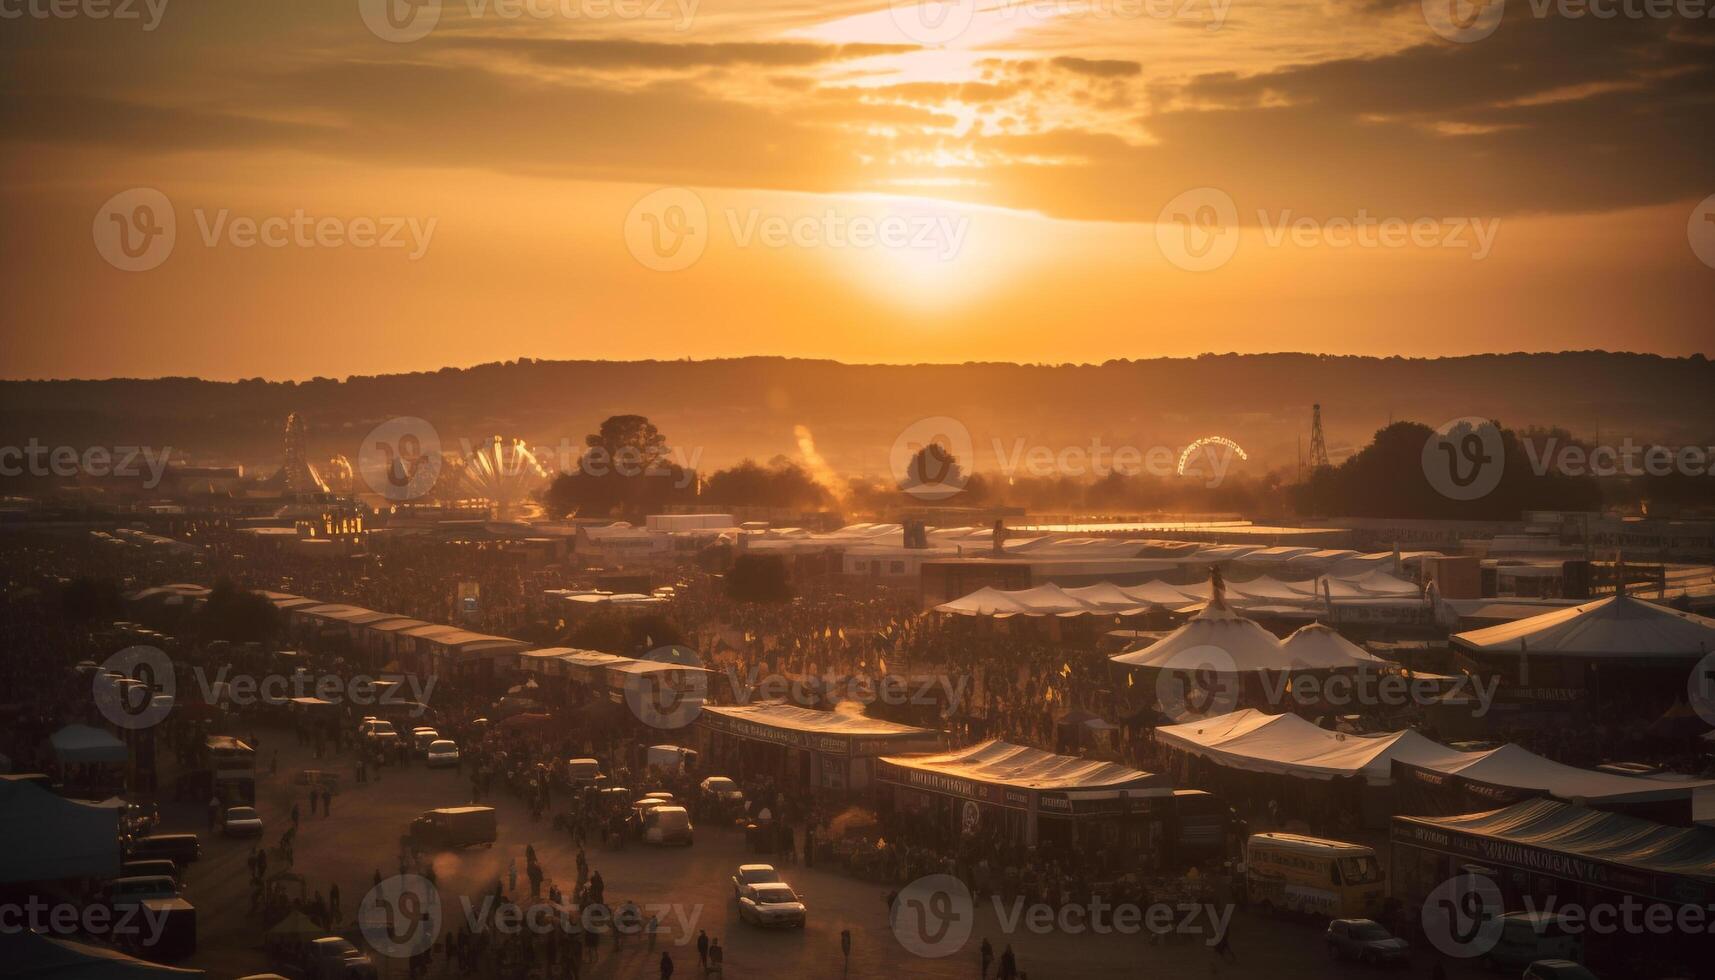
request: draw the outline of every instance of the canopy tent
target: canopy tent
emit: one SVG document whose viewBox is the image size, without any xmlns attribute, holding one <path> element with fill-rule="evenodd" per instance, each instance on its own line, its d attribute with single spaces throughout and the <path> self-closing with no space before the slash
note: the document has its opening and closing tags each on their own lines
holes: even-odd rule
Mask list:
<svg viewBox="0 0 1715 980">
<path fill-rule="evenodd" d="M 1161 784 L 1161 777 L 1116 763 L 1055 754 L 1043 750 L 996 740 L 989 741 L 943 753 L 885 756 L 882 761 L 903 770 L 988 785 L 1043 791 L 1099 790 L 1149 787 Z M 908 778 L 898 780 L 911 785 L 923 785 L 925 780 Z M 941 786 L 955 785 L 941 782 Z"/>
<path fill-rule="evenodd" d="M 1621 594 L 1528 618 L 1454 635 L 1453 645 L 1475 653 L 1522 652 L 1539 655 L 1601 659 L 1698 659 L 1715 650 L 1715 620 Z"/>
<path fill-rule="evenodd" d="M 1122 666 L 1164 669 L 1208 668 L 1221 672 L 1281 670 L 1290 666 L 1278 639 L 1255 622 L 1236 613 L 1219 599 L 1211 601 L 1185 624 L 1162 639 L 1141 650 L 1119 654 L 1109 659 Z"/>
<path fill-rule="evenodd" d="M 127 980 L 134 977 L 174 976 L 197 977 L 206 975 L 202 970 L 171 967 L 138 959 L 109 948 L 47 936 L 27 929 L 0 931 L 0 959 L 5 962 L 8 976 L 41 980 Z"/>
<path fill-rule="evenodd" d="M 1383 667 L 1394 666 L 1391 662 L 1374 656 L 1345 638 L 1334 629 L 1320 623 L 1312 623 L 1297 630 L 1283 641 L 1282 647 L 1292 665 L 1310 669 L 1342 669 L 1365 663 Z"/>
<path fill-rule="evenodd" d="M 1688 799 L 1693 791 L 1715 783 L 1668 781 L 1581 769 L 1550 760 L 1515 744 L 1508 743 L 1492 750 L 1474 753 L 1463 759 L 1447 759 L 1427 765 L 1407 760 L 1402 761 L 1446 775 L 1458 776 L 1463 780 L 1512 789 L 1536 791 L 1565 800 L 1582 800 L 1594 803 L 1622 803 Z"/>
<path fill-rule="evenodd" d="M 0 780 L 0 839 L 12 844 L 0 850 L 0 882 L 114 877 L 120 870 L 119 824 L 124 805 L 92 804 L 65 799 L 28 780 Z"/>
<path fill-rule="evenodd" d="M 1480 857 L 1530 869 L 1575 871 L 1588 880 L 1675 903 L 1715 889 L 1715 838 L 1703 830 L 1670 827 L 1648 821 L 1551 800 L 1527 800 L 1498 810 L 1441 817 L 1396 817 L 1395 841 L 1429 842 L 1459 857 Z M 1587 861 L 1609 866 L 1619 873 L 1585 867 Z M 1495 847 L 1498 841 L 1512 846 Z"/>
<path fill-rule="evenodd" d="M 1552 761 L 1511 743 L 1487 751 L 1463 752 L 1438 744 L 1412 730 L 1372 735 L 1355 735 L 1327 731 L 1293 714 L 1268 715 L 1250 708 L 1201 721 L 1158 728 L 1155 737 L 1169 747 L 1234 769 L 1314 779 L 1361 775 L 1372 786 L 1398 782 L 1413 770 L 1456 777 L 1465 783 L 1560 798 L 1610 804 L 1690 800 L 1693 791 L 1715 784 L 1632 777 L 1576 768 Z"/>
<path fill-rule="evenodd" d="M 128 761 L 128 751 L 124 743 L 107 732 L 89 726 L 73 724 L 67 726 L 52 734 L 49 740 L 56 757 L 61 764 L 84 764 L 99 763 L 122 764 Z"/>
<path fill-rule="evenodd" d="M 1370 786 L 1389 784 L 1395 758 L 1426 764 L 1449 761 L 1465 755 L 1434 742 L 1412 730 L 1367 736 L 1327 731 L 1293 714 L 1270 715 L 1253 709 L 1244 709 L 1204 721 L 1156 728 L 1155 737 L 1168 747 L 1210 760 L 1226 767 L 1245 771 L 1323 780 L 1339 777 L 1361 776 Z"/>
<path fill-rule="evenodd" d="M 1128 667 L 1173 670 L 1202 669 L 1219 673 L 1303 670 L 1334 670 L 1392 666 L 1389 662 L 1376 658 L 1322 624 L 1310 624 L 1298 630 L 1283 642 L 1249 618 L 1237 614 L 1220 598 L 1210 601 L 1179 629 L 1143 648 L 1111 657 L 1112 662 Z"/>
<path fill-rule="evenodd" d="M 888 751 L 929 751 L 942 745 L 940 735 L 932 730 L 870 717 L 854 711 L 805 708 L 778 700 L 729 705 L 703 705 L 696 724 L 709 731 L 836 755 L 880 755 Z"/>
<path fill-rule="evenodd" d="M 1198 610 L 1213 596 L 1208 582 L 1176 584 L 1152 580 L 1138 585 L 1122 586 L 1107 582 L 1068 589 L 1050 583 L 1020 590 L 1001 590 L 989 586 L 935 608 L 939 613 L 1000 618 L 1019 616 L 1136 615 L 1153 611 L 1186 612 Z M 1265 575 L 1248 581 L 1226 583 L 1226 599 L 1230 606 L 1244 610 L 1289 607 L 1296 610 L 1320 609 L 1330 600 L 1387 600 L 1415 604 L 1422 602 L 1420 587 L 1377 568 L 1348 577 L 1325 577 L 1295 581 Z"/>
</svg>

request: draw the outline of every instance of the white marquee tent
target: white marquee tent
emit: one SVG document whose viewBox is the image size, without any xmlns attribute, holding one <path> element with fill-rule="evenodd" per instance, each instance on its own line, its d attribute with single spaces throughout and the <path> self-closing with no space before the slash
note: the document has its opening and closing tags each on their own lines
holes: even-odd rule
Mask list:
<svg viewBox="0 0 1715 980">
<path fill-rule="evenodd" d="M 1028 616 L 1134 615 L 1159 609 L 1171 612 L 1195 611 L 1211 598 L 1209 582 L 1179 585 L 1158 580 L 1131 586 L 1101 583 L 1071 589 L 1047 583 L 1028 589 L 1008 591 L 987 587 L 936 607 L 939 612 L 958 615 L 995 617 Z M 1240 610 L 1286 608 L 1309 610 L 1324 608 L 1328 600 L 1381 600 L 1416 605 L 1424 601 L 1420 587 L 1378 569 L 1347 578 L 1326 577 L 1301 581 L 1290 581 L 1264 576 L 1244 582 L 1227 582 L 1226 601 Z"/>
<path fill-rule="evenodd" d="M 1673 782 L 1580 769 L 1549 760 L 1512 743 L 1487 751 L 1461 752 L 1432 741 L 1413 730 L 1359 736 L 1325 730 L 1293 714 L 1268 715 L 1250 708 L 1204 720 L 1156 729 L 1155 737 L 1167 746 L 1239 770 L 1316 779 L 1361 776 L 1372 786 L 1389 785 L 1394 761 L 1482 783 L 1543 792 L 1562 799 L 1598 802 L 1633 802 L 1680 797 L 1715 783 Z"/>
<path fill-rule="evenodd" d="M 1715 620 L 1684 612 L 1622 594 L 1516 621 L 1458 634 L 1453 639 L 1456 646 L 1479 653 L 1527 651 L 1531 654 L 1568 657 L 1653 659 L 1670 658 L 1698 659 L 1715 650 Z"/>
</svg>

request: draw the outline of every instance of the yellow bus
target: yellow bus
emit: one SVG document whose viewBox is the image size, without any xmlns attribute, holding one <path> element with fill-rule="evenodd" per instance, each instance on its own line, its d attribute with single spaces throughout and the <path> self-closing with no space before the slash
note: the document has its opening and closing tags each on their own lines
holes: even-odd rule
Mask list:
<svg viewBox="0 0 1715 980">
<path fill-rule="evenodd" d="M 1246 845 L 1247 900 L 1268 910 L 1276 909 L 1328 918 L 1372 917 L 1380 912 L 1385 895 L 1384 876 L 1373 848 L 1356 844 L 1287 833 L 1261 833 L 1250 836 Z"/>
</svg>

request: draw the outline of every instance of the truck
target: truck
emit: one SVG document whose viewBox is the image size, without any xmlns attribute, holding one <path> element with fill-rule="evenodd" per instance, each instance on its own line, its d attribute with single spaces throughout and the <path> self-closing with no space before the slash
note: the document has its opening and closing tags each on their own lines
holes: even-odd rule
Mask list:
<svg viewBox="0 0 1715 980">
<path fill-rule="evenodd" d="M 412 847 L 433 849 L 466 847 L 481 844 L 491 847 L 498 837 L 495 810 L 485 806 L 460 806 L 429 810 L 414 819 L 405 838 Z"/>
<path fill-rule="evenodd" d="M 139 934 L 131 936 L 126 944 L 132 946 L 139 958 L 162 963 L 176 962 L 194 956 L 197 950 L 197 909 L 182 897 L 144 899 L 135 924 L 131 927 L 140 930 Z"/>
<path fill-rule="evenodd" d="M 1253 834 L 1246 844 L 1247 890 L 1250 902 L 1262 906 L 1265 911 L 1280 910 L 1324 918 L 1370 918 L 1380 913 L 1385 893 L 1384 876 L 1373 849 L 1358 844 L 1279 832 Z"/>
</svg>

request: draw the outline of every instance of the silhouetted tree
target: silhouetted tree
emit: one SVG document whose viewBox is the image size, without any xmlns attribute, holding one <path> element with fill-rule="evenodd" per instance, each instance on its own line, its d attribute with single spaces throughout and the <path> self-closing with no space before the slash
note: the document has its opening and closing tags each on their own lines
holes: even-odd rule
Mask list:
<svg viewBox="0 0 1715 980">
<path fill-rule="evenodd" d="M 572 514 L 603 517 L 617 514 L 634 517 L 661 510 L 668 504 L 694 498 L 694 475 L 671 460 L 665 437 L 646 417 L 634 414 L 609 417 L 601 425 L 599 431 L 586 437 L 586 447 L 573 473 L 559 475 L 541 497 L 544 507 L 557 517 Z"/>
<path fill-rule="evenodd" d="M 709 503 L 733 506 L 756 506 L 782 508 L 815 509 L 832 504 L 831 494 L 800 465 L 783 457 L 777 457 L 765 467 L 749 459 L 727 469 L 714 472 L 704 483 L 699 500 Z"/>
<path fill-rule="evenodd" d="M 230 580 L 221 579 L 213 587 L 200 613 L 199 632 L 206 640 L 225 640 L 231 642 L 268 642 L 278 634 L 281 620 L 278 608 L 264 596 L 235 586 Z"/>
</svg>

